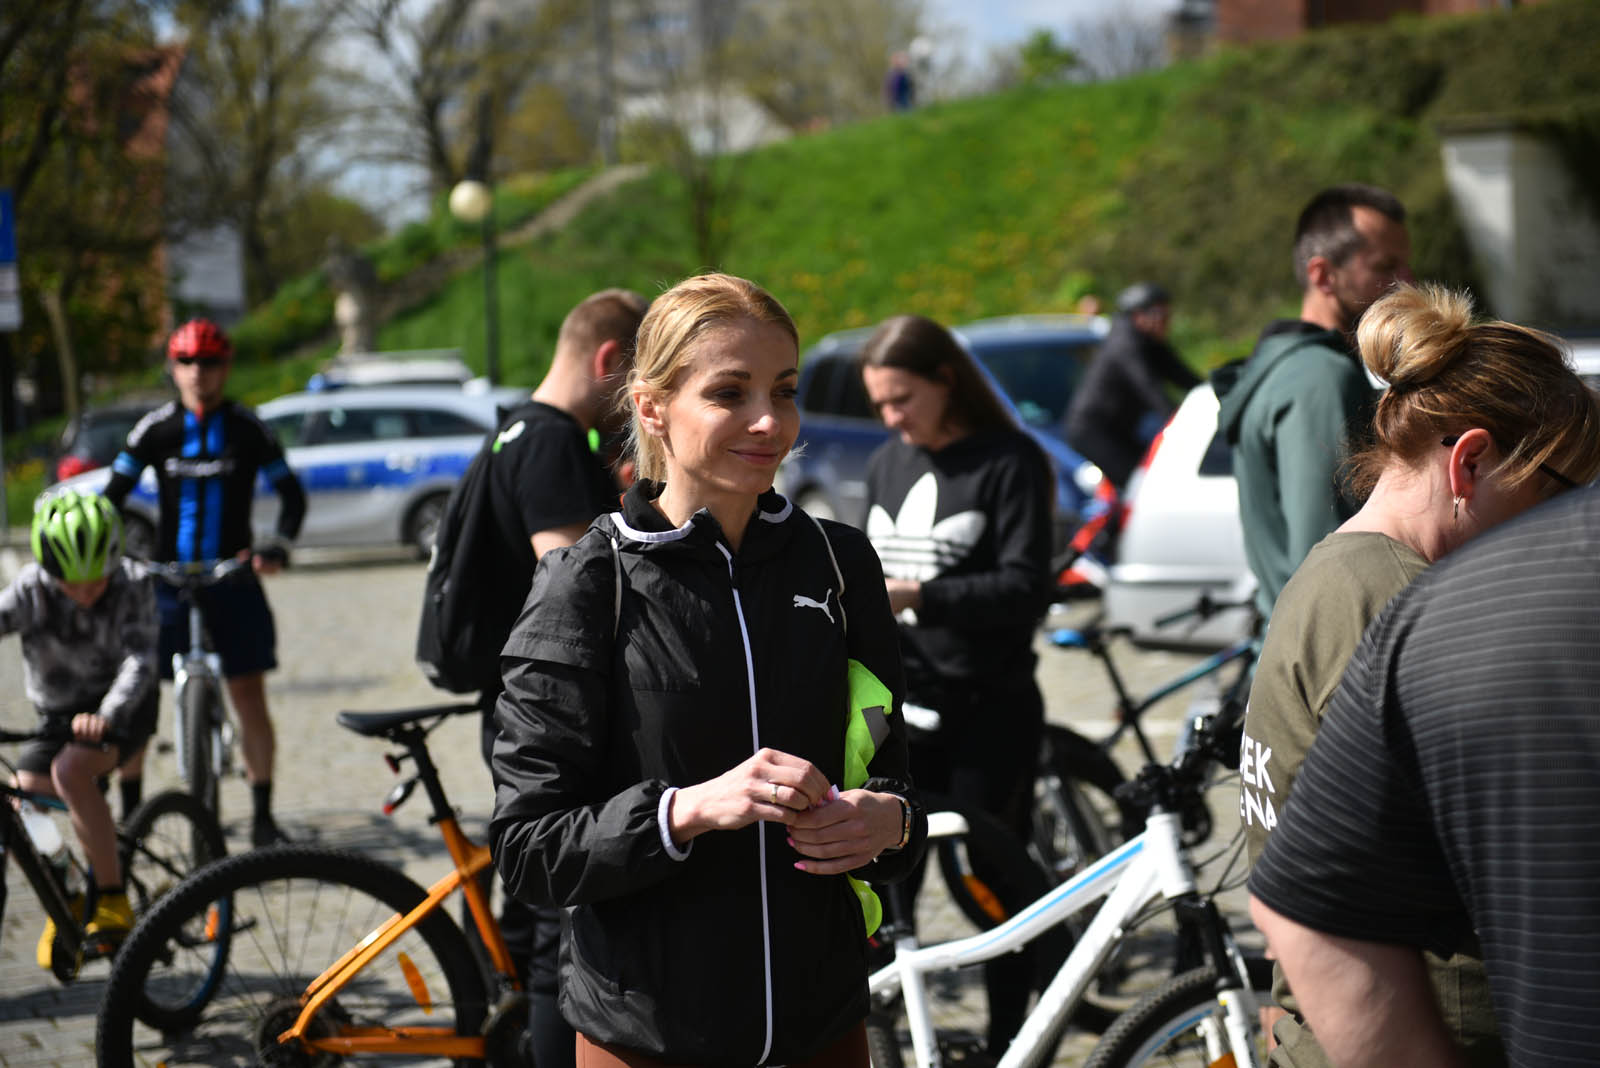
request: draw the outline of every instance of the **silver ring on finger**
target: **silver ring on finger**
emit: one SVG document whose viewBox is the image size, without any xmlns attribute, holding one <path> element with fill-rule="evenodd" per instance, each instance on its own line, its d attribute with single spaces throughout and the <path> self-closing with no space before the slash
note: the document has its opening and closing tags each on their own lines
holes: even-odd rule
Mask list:
<svg viewBox="0 0 1600 1068">
<path fill-rule="evenodd" d="M 769 780 L 770 792 L 770 803 L 774 805 L 778 805 L 778 797 L 777 793 L 778 789 L 778 784 Z"/>
</svg>

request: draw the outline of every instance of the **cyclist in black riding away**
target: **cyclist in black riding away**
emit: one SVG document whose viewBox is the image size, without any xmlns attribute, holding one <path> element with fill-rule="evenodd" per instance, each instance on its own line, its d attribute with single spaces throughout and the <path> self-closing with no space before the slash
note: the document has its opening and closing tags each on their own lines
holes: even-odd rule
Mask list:
<svg viewBox="0 0 1600 1068">
<path fill-rule="evenodd" d="M 298 532 L 305 512 L 305 493 L 273 433 L 251 412 L 224 397 L 233 347 L 223 332 L 208 320 L 185 322 L 168 343 L 169 369 L 180 396 L 150 413 L 134 427 L 115 463 L 105 494 L 119 507 L 147 465 L 157 473 L 160 507 L 157 559 L 169 561 L 217 560 L 252 553 L 255 574 L 272 574 L 288 563 L 288 547 Z M 197 597 L 215 648 L 221 659 L 230 697 L 241 726 L 244 760 L 254 799 L 253 844 L 259 846 L 283 839 L 269 811 L 275 742 L 264 690 L 264 672 L 277 666 L 272 614 L 259 583 L 248 576 L 198 593 Z M 160 662 L 163 677 L 170 677 L 172 656 L 187 646 L 186 619 L 175 594 L 164 585 L 157 590 L 162 624 Z M 282 499 L 275 538 L 264 546 L 253 546 L 250 513 L 257 473 L 264 475 Z M 124 806 L 136 799 L 142 754 L 124 770 Z"/>
<path fill-rule="evenodd" d="M 35 793 L 56 796 L 66 803 L 99 892 L 85 931 L 89 941 L 116 944 L 132 925 L 133 913 L 124 888 L 114 822 L 97 780 L 114 769 L 121 754 L 143 747 L 156 722 L 156 608 L 148 579 L 121 558 L 121 524 L 114 508 L 102 497 L 70 490 L 37 503 L 32 525 L 32 547 L 38 562 L 24 566 L 0 595 L 0 634 L 20 634 L 26 691 L 39 713 L 46 736 L 27 745 L 17 762 L 17 786 Z M 49 919 L 38 946 L 38 965 L 50 971 L 56 929 Z"/>
</svg>

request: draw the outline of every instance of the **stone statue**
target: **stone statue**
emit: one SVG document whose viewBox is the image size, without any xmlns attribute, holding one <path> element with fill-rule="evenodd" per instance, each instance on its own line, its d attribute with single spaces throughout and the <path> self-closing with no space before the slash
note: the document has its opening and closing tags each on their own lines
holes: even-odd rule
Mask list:
<svg viewBox="0 0 1600 1068">
<path fill-rule="evenodd" d="M 377 304 L 379 285 L 375 270 L 369 259 L 337 238 L 331 238 L 324 269 L 337 292 L 333 314 L 341 337 L 339 355 L 369 352 L 375 347 L 377 323 Z"/>
</svg>

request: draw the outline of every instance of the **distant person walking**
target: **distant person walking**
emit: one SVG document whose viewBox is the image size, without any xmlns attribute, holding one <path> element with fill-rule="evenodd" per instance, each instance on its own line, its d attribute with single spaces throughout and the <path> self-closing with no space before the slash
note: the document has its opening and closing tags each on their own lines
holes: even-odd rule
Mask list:
<svg viewBox="0 0 1600 1068">
<path fill-rule="evenodd" d="M 915 87 L 910 68 L 910 58 L 906 52 L 897 52 L 891 58 L 889 70 L 884 79 L 884 94 L 886 103 L 890 111 L 895 112 L 909 111 L 915 104 Z"/>
<path fill-rule="evenodd" d="M 1281 589 L 1312 547 L 1354 512 L 1356 506 L 1339 492 L 1338 473 L 1353 435 L 1359 441 L 1371 417 L 1374 394 L 1351 344 L 1355 324 L 1367 307 L 1399 281 L 1411 281 L 1410 246 L 1403 205 L 1390 192 L 1371 186 L 1348 183 L 1320 191 L 1301 212 L 1296 229 L 1293 264 L 1303 292 L 1300 319 L 1271 322 L 1243 367 L 1223 368 L 1212 377 L 1220 400 L 1219 424 L 1233 448 L 1246 558 L 1258 582 L 1257 601 L 1263 615 L 1269 615 Z"/>
<path fill-rule="evenodd" d="M 1073 395 L 1066 418 L 1067 441 L 1120 489 L 1126 485 L 1152 439 L 1173 411 L 1166 383 L 1188 391 L 1202 380 L 1184 364 L 1167 340 L 1171 318 L 1171 299 L 1167 289 L 1144 281 L 1123 291 L 1117 299 L 1117 312 L 1110 330 Z"/>
</svg>

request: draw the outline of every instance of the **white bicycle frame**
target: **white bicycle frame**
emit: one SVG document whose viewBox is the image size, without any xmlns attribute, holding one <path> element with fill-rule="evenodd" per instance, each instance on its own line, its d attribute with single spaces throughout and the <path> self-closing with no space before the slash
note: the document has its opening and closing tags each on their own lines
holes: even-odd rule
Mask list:
<svg viewBox="0 0 1600 1068">
<path fill-rule="evenodd" d="M 204 650 L 198 638 L 203 624 L 198 608 L 192 604 L 188 606 L 190 633 L 194 638 L 188 651 L 174 654 L 172 658 L 175 714 L 175 747 L 180 778 L 187 783 L 190 779 L 190 758 L 183 694 L 195 676 L 207 674 L 217 686 L 218 696 L 222 697 L 222 667 L 219 655 Z M 220 776 L 222 772 L 223 754 L 230 743 L 231 724 L 228 718 L 227 702 L 224 698 L 220 701 L 222 713 L 220 731 L 210 736 L 217 751 L 200 756 L 211 763 L 214 773 Z"/>
<path fill-rule="evenodd" d="M 1104 896 L 1105 900 L 1012 1042 L 996 1068 L 1019 1068 L 1029 1062 L 1081 999 L 1094 976 L 1124 936 L 1132 919 L 1159 896 L 1171 900 L 1197 892 L 1196 880 L 1181 844 L 1181 817 L 1158 810 L 1148 818 L 1145 831 L 1039 899 L 1001 925 L 973 936 L 923 947 L 911 935 L 897 940 L 894 960 L 868 978 L 873 997 L 901 992 L 918 1068 L 941 1068 L 933 1025 L 928 1013 L 924 980 L 928 974 L 978 964 L 1018 950 L 1051 927 L 1063 922 Z M 1219 992 L 1218 999 L 1225 1011 L 1225 1034 L 1207 1033 L 1214 1062 L 1230 1049 L 1239 1068 L 1260 1068 L 1252 1034 L 1258 1022 L 1258 1007 L 1241 954 L 1229 938 L 1227 947 L 1231 962 L 1241 981 L 1239 989 Z"/>
<path fill-rule="evenodd" d="M 219 782 L 224 772 L 234 733 L 228 703 L 224 695 L 223 670 L 220 656 L 204 648 L 204 620 L 196 599 L 192 595 L 185 605 L 188 622 L 188 648 L 172 655 L 175 735 L 174 741 L 180 778 L 185 782 L 191 781 L 189 761 L 195 756 L 188 752 L 188 735 L 183 694 L 194 678 L 203 674 L 209 676 L 216 686 L 221 714 L 217 731 L 211 734 L 213 752 L 199 755 L 209 762 Z"/>
</svg>

